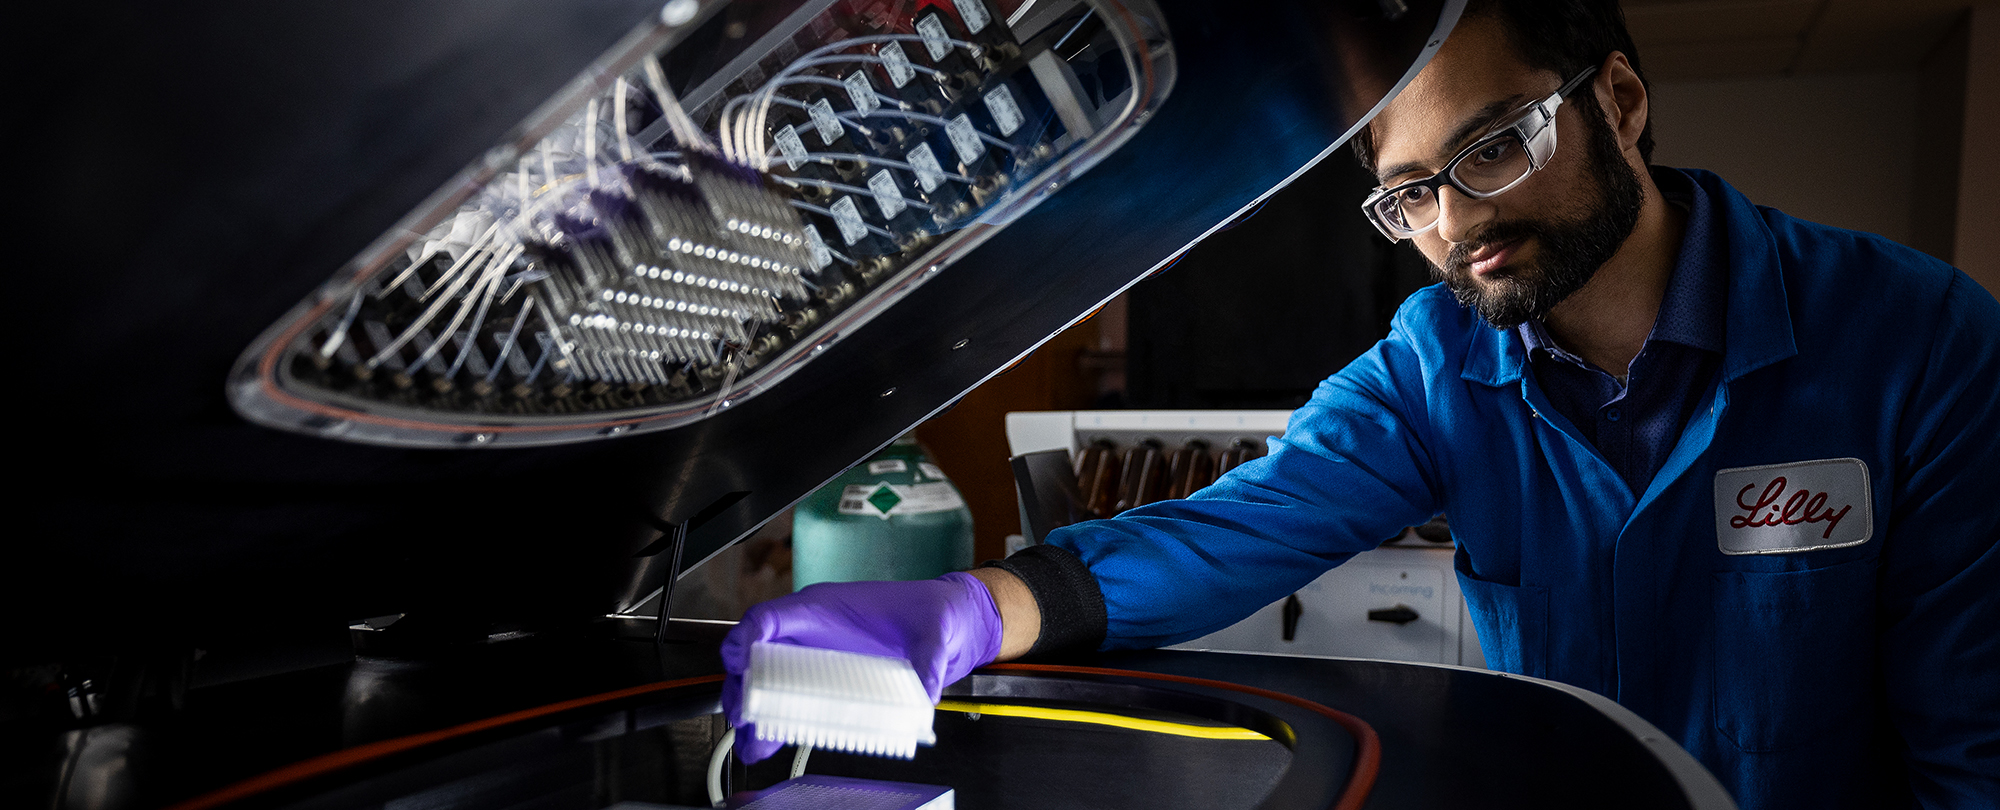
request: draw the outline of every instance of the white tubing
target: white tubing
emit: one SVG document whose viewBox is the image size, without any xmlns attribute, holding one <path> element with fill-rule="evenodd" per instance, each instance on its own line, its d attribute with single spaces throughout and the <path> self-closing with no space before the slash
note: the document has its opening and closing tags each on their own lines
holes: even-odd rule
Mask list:
<svg viewBox="0 0 2000 810">
<path fill-rule="evenodd" d="M 730 728 L 720 739 L 710 758 L 707 774 L 707 791 L 712 807 L 722 807 L 724 803 L 721 780 L 723 771 L 729 759 L 736 733 L 736 729 Z"/>
</svg>

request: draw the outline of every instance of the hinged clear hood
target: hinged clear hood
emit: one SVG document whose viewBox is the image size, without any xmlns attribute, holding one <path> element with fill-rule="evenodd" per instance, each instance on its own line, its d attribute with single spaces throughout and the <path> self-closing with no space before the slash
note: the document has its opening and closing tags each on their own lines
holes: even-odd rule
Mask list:
<svg viewBox="0 0 2000 810">
<path fill-rule="evenodd" d="M 1029 2 L 1008 16 L 985 0 L 808 1 L 782 13 L 679 0 L 603 56 L 540 111 L 268 330 L 239 360 L 228 390 L 238 412 L 264 425 L 359 442 L 414 446 L 484 446 L 556 443 L 669 428 L 705 418 L 771 386 L 959 258 L 1124 142 L 1163 100 L 1174 79 L 1170 47 L 1156 9 L 1144 0 Z"/>
</svg>

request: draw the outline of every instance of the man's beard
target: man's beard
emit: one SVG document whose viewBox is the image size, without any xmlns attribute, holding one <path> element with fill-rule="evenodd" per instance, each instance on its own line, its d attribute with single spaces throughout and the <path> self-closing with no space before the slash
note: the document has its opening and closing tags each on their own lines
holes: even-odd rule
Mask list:
<svg viewBox="0 0 2000 810">
<path fill-rule="evenodd" d="M 1544 320 L 1555 306 L 1582 288 L 1618 250 L 1635 227 L 1644 197 L 1637 175 L 1622 156 L 1612 130 L 1597 111 L 1581 109 L 1588 133 L 1592 171 L 1599 192 L 1597 209 L 1578 220 L 1498 222 L 1483 229 L 1475 240 L 1453 246 L 1442 267 L 1431 265 L 1433 277 L 1443 281 L 1461 305 L 1474 309 L 1483 320 L 1496 329 L 1508 329 L 1530 320 Z M 1476 281 L 1468 268 L 1470 255 L 1486 246 L 1503 245 L 1529 237 L 1536 237 L 1540 245 L 1534 265 L 1516 264 Z"/>
</svg>

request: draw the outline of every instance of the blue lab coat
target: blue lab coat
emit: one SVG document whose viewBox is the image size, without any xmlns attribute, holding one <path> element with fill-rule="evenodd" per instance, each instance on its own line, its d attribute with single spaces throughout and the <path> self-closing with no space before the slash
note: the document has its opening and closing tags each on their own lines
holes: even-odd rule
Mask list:
<svg viewBox="0 0 2000 810">
<path fill-rule="evenodd" d="M 1714 201 L 1711 224 L 1727 235 L 1726 356 L 1665 465 L 1643 492 L 1634 492 L 1546 398 L 1527 369 L 1520 337 L 1485 326 L 1436 285 L 1404 303 L 1387 338 L 1320 386 L 1268 453 L 1187 500 L 1155 504 L 1050 535 L 1089 566 L 1107 603 L 1107 648 L 1150 647 L 1191 639 L 1226 626 L 1437 512 L 1448 514 L 1457 543 L 1456 570 L 1490 668 L 1566 682 L 1609 696 L 1673 735 L 1748 808 L 1870 808 L 1913 795 L 1929 807 L 2000 807 L 2000 389 L 2000 302 L 1954 268 L 1880 237 L 1808 223 L 1751 203 L 1711 173 L 1689 171 Z M 1755 531 L 1775 553 L 1734 554 Z"/>
</svg>

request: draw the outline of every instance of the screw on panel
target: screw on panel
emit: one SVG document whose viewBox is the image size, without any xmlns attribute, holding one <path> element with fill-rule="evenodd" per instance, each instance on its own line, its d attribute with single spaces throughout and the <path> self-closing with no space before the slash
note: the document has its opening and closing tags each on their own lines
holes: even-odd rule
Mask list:
<svg viewBox="0 0 2000 810">
<path fill-rule="evenodd" d="M 502 145 L 489 150 L 485 156 L 485 163 L 488 169 L 498 171 L 511 167 L 519 160 L 518 150 L 513 145 Z"/>
<path fill-rule="evenodd" d="M 879 396 L 885 398 L 890 396 L 897 392 L 897 388 L 892 387 L 883 391 Z"/>
<path fill-rule="evenodd" d="M 969 339 L 961 339 L 953 344 L 950 349 L 954 351 L 962 349 L 969 345 Z"/>
<path fill-rule="evenodd" d="M 663 6 L 661 13 L 661 20 L 665 25 L 677 27 L 683 25 L 692 20 L 698 10 L 698 3 L 694 0 L 672 0 Z"/>
</svg>

